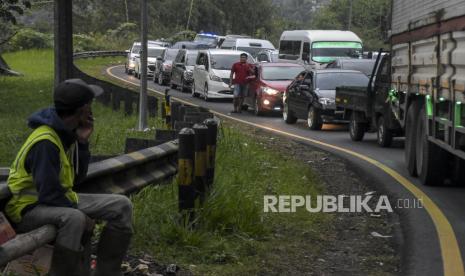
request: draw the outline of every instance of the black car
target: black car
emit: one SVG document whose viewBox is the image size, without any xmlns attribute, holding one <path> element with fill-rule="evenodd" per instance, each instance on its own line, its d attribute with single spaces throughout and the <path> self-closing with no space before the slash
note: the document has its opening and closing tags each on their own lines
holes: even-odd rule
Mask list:
<svg viewBox="0 0 465 276">
<path fill-rule="evenodd" d="M 180 49 L 173 63 L 171 78 L 171 87 L 174 88 L 180 87 L 181 92 L 190 91 L 192 87 L 193 79 L 193 71 L 196 60 L 198 54 L 198 50 L 192 50 Z"/>
<path fill-rule="evenodd" d="M 327 65 L 326 68 L 343 69 L 360 71 L 369 77 L 371 76 L 376 59 L 356 59 L 342 58 L 338 58 Z"/>
<path fill-rule="evenodd" d="M 165 49 L 161 57 L 157 57 L 157 59 L 154 70 L 153 77 L 154 82 L 159 84 L 160 85 L 165 85 L 169 83 L 170 81 L 171 74 L 173 62 L 179 50 L 180 49 Z"/>
<path fill-rule="evenodd" d="M 322 70 L 307 71 L 301 72 L 304 76 L 302 80 L 295 80 L 289 85 L 284 94 L 283 101 L 283 118 L 286 123 L 291 124 L 295 123 L 299 119 L 303 119 L 307 120 L 308 127 L 313 130 L 321 130 L 323 123 L 347 122 L 343 120 L 343 111 L 336 110 L 335 99 L 335 95 L 336 87 L 347 86 L 366 87 L 369 81 L 368 77 L 364 74 L 358 71 L 353 70 L 331 69 L 324 69 Z"/>
</svg>

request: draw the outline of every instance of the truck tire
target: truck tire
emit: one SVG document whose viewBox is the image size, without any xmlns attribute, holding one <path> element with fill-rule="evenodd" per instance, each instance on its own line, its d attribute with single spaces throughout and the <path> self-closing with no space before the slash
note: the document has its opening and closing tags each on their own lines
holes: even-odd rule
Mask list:
<svg viewBox="0 0 465 276">
<path fill-rule="evenodd" d="M 407 114 L 405 126 L 405 142 L 404 157 L 408 172 L 412 176 L 417 176 L 416 157 L 416 148 L 415 144 L 416 140 L 416 128 L 418 120 L 420 103 L 418 101 L 414 101 L 408 109 Z"/>
<path fill-rule="evenodd" d="M 366 130 L 366 127 L 364 123 L 358 122 L 356 120 L 355 110 L 351 114 L 349 125 L 349 134 L 352 141 L 362 141 Z"/>
<path fill-rule="evenodd" d="M 295 124 L 297 122 L 297 118 L 289 111 L 289 107 L 287 103 L 288 102 L 284 102 L 283 113 L 282 112 L 283 118 L 283 120 L 288 124 Z"/>
<path fill-rule="evenodd" d="M 386 121 L 383 116 L 378 117 L 377 126 L 377 142 L 379 146 L 384 147 L 390 147 L 392 143 L 393 137 L 393 135 L 391 131 L 387 128 Z"/>
<path fill-rule="evenodd" d="M 308 110 L 307 117 L 307 123 L 308 127 L 312 130 L 321 130 L 323 124 L 321 116 L 320 111 L 319 109 L 313 106 L 310 106 Z"/>
<path fill-rule="evenodd" d="M 453 172 L 453 183 L 458 186 L 465 186 L 465 160 L 461 159 L 460 157 L 456 156 L 454 161 Z"/>
<path fill-rule="evenodd" d="M 418 175 L 422 184 L 428 186 L 437 186 L 443 184 L 447 161 L 445 151 L 438 146 L 428 140 L 428 137 L 426 131 L 426 124 L 427 122 L 425 112 L 425 107 L 423 106 L 420 110 L 418 119 L 416 141 L 416 164 Z"/>
</svg>

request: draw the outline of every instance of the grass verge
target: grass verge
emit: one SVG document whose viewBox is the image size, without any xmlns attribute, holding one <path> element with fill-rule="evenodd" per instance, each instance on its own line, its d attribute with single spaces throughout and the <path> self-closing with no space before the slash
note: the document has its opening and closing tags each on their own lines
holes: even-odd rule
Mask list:
<svg viewBox="0 0 465 276">
<path fill-rule="evenodd" d="M 169 185 L 149 187 L 133 196 L 136 234 L 132 244 L 132 252 L 148 252 L 162 263 L 176 263 L 198 275 L 288 275 L 299 272 L 299 266 L 305 265 L 305 258 L 319 253 L 325 230 L 333 217 L 323 214 L 310 214 L 304 211 L 286 214 L 269 214 L 263 212 L 263 195 L 315 195 L 321 192 L 317 179 L 308 166 L 291 158 L 280 155 L 259 142 L 235 129 L 222 127 L 217 152 L 217 164 L 214 188 L 204 206 L 196 211 L 196 226 L 192 229 L 181 224 L 177 208 L 177 187 L 174 182 Z M 4 139 L 0 140 L 0 166 L 9 165 L 24 140 L 31 131 L 27 129 L 25 118 L 32 112 L 51 103 L 52 97 L 53 53 L 48 50 L 36 50 L 4 54 L 5 58 L 12 68 L 25 74 L 21 77 L 0 77 L 0 122 Z M 125 117 L 122 112 L 115 112 L 95 102 L 94 109 L 96 125 L 90 148 L 94 154 L 121 154 L 126 136 L 153 137 L 153 131 L 135 135 L 133 128 L 136 124 L 136 116 Z M 122 58 L 98 58 L 78 61 L 78 65 L 83 71 L 98 77 L 107 78 L 101 74 L 105 66 L 122 63 Z M 156 127 L 160 122 L 151 118 L 149 124 Z"/>
<path fill-rule="evenodd" d="M 27 125 L 26 119 L 31 113 L 42 108 L 52 105 L 53 101 L 53 50 L 31 50 L 2 54 L 11 68 L 25 74 L 20 77 L 0 77 L 0 121 L 2 137 L 0 141 L 0 166 L 9 166 L 23 142 L 31 132 Z M 126 137 L 152 138 L 154 134 L 153 130 L 143 133 L 134 131 L 137 121 L 137 116 L 124 116 L 124 112 L 114 112 L 110 109 L 96 102 L 93 107 L 95 119 L 95 130 L 91 140 L 91 149 L 93 154 L 99 155 L 103 154 L 108 155 L 119 154 L 123 152 Z M 120 64 L 124 59 L 120 57 L 113 58 L 100 58 L 80 60 L 76 63 L 83 70 L 98 77 L 102 76 L 101 72 L 102 68 L 111 64 Z M 148 122 L 151 129 L 162 124 L 158 118 L 149 118 Z"/>
</svg>

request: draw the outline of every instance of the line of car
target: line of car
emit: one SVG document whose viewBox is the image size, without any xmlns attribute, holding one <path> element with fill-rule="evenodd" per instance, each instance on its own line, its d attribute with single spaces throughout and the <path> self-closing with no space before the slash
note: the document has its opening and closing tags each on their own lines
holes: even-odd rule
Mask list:
<svg viewBox="0 0 465 276">
<path fill-rule="evenodd" d="M 248 54 L 248 63 L 252 64 L 256 77 L 248 83 L 249 89 L 244 101 L 243 109 L 250 109 L 257 116 L 278 112 L 282 113 L 284 121 L 291 125 L 299 119 L 306 119 L 309 129 L 320 130 L 324 123 L 347 123 L 343 115 L 344 111 L 337 108 L 335 101 L 336 87 L 345 86 L 367 87 L 374 64 L 373 59 L 361 59 L 361 41 L 355 34 L 342 31 L 333 31 L 334 35 L 340 35 L 331 41 L 320 32 L 296 31 L 283 32 L 279 52 L 269 41 L 240 36 L 226 36 L 221 43 L 209 36 L 201 37 L 195 41 L 179 43 L 173 48 L 163 47 L 157 44 L 148 44 L 148 74 L 158 85 L 168 85 L 183 92 L 191 93 L 193 97 L 200 97 L 207 101 L 222 98 L 232 98 L 233 94 L 230 86 L 230 71 L 233 64 L 238 61 L 241 53 Z M 139 68 L 140 58 L 137 51 L 141 48 L 137 41 L 129 51 L 126 72 L 140 78 Z M 314 51 L 304 49 L 313 45 L 312 39 L 319 43 Z M 327 41 L 320 43 L 318 39 Z M 327 68 L 321 70 L 323 64 Z M 296 79 L 299 74 L 302 79 Z"/>
</svg>

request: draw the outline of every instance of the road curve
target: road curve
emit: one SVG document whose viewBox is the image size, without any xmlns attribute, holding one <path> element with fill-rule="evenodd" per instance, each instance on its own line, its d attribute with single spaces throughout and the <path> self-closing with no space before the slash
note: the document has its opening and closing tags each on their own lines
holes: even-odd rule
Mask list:
<svg viewBox="0 0 465 276">
<path fill-rule="evenodd" d="M 372 181 L 378 185 L 381 193 L 388 194 L 391 199 L 422 199 L 424 208 L 406 209 L 395 209 L 401 219 L 401 226 L 404 237 L 402 249 L 402 269 L 405 275 L 426 275 L 465 276 L 463 262 L 461 256 L 465 249 L 465 188 L 452 186 L 448 187 L 428 187 L 421 185 L 418 179 L 410 177 L 404 165 L 403 156 L 403 139 L 395 140 L 392 148 L 382 148 L 377 146 L 375 133 L 366 135 L 363 142 L 352 142 L 349 138 L 346 126 L 336 125 L 324 125 L 323 131 L 311 131 L 306 128 L 304 122 L 300 121 L 294 125 L 286 125 L 279 116 L 257 117 L 247 112 L 231 115 L 232 103 L 222 101 L 206 102 L 198 98 L 194 98 L 188 93 L 184 93 L 171 89 L 169 94 L 179 101 L 208 108 L 218 115 L 243 123 L 257 127 L 304 142 L 346 158 L 358 167 L 367 181 Z M 124 71 L 124 66 L 115 66 L 107 69 L 107 74 L 121 81 L 138 86 L 141 82 L 132 76 L 128 76 Z M 149 80 L 148 87 L 151 92 L 161 94 L 167 87 L 160 86 Z"/>
</svg>

